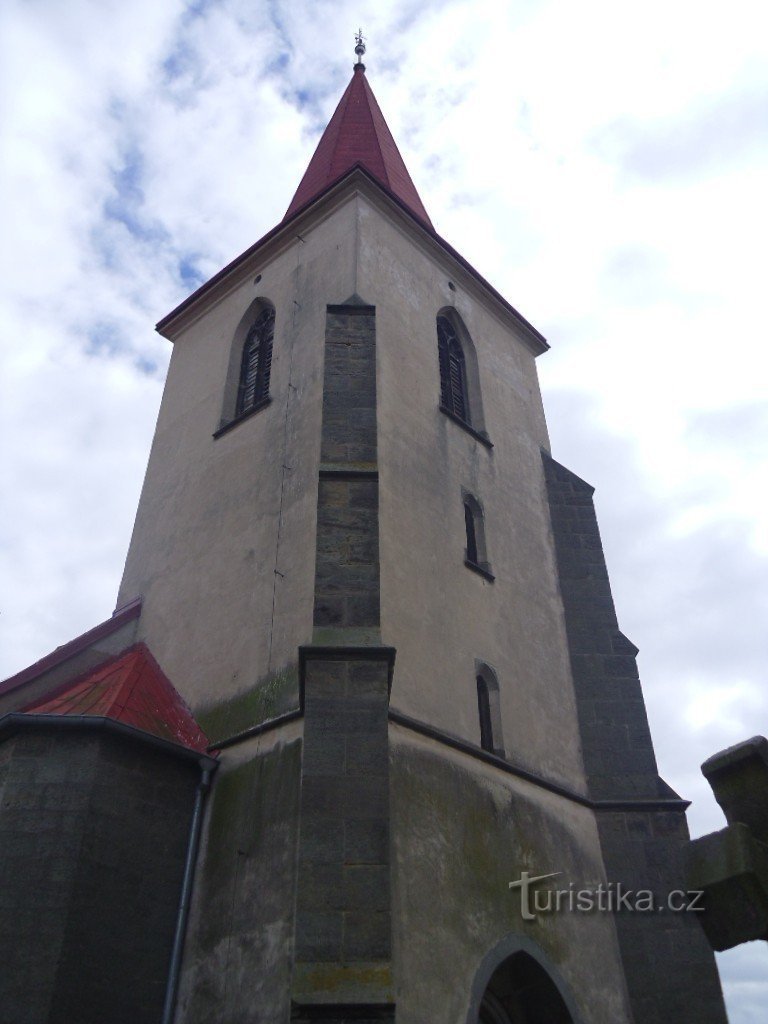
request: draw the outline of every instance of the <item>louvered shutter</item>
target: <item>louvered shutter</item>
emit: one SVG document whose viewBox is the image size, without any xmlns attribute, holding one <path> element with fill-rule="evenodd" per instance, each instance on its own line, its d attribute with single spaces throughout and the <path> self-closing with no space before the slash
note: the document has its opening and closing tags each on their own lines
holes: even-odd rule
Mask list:
<svg viewBox="0 0 768 1024">
<path fill-rule="evenodd" d="M 469 417 L 466 396 L 465 364 L 462 348 L 451 322 L 443 316 L 437 318 L 438 349 L 441 386 L 441 403 L 447 410 L 468 423 Z"/>
<path fill-rule="evenodd" d="M 253 329 L 249 334 L 244 348 L 241 369 L 237 411 L 238 415 L 247 411 L 255 405 L 255 396 L 258 373 L 259 357 L 258 340 L 253 336 Z"/>
<path fill-rule="evenodd" d="M 273 309 L 267 309 L 262 315 L 264 319 L 261 330 L 259 378 L 257 401 L 261 401 L 269 396 L 269 391 L 273 344 L 275 313 Z"/>
<path fill-rule="evenodd" d="M 237 407 L 237 416 L 246 413 L 268 397 L 271 367 L 275 313 L 272 308 L 267 308 L 260 313 L 247 335 L 242 357 Z"/>
</svg>

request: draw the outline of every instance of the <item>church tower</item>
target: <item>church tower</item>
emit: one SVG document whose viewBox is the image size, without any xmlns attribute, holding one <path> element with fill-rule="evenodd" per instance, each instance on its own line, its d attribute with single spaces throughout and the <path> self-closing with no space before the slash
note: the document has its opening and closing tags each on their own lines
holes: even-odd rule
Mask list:
<svg viewBox="0 0 768 1024">
<path fill-rule="evenodd" d="M 183 1024 L 395 1021 L 399 1024 L 720 1024 L 726 1020 L 713 958 L 695 917 L 667 901 L 682 884 L 686 804 L 658 776 L 632 645 L 617 624 L 589 486 L 551 456 L 534 360 L 549 347 L 539 332 L 435 231 L 367 81 L 360 37 L 353 75 L 281 222 L 158 323 L 174 350 L 115 614 L 110 620 L 0 686 L 0 841 L 0 872 L 16 880 L 10 908 L 43 920 L 47 941 L 20 953 L 6 924 L 2 953 L 15 972 L 0 991 L 13 1024 L 61 1021 Z M 27 865 L 56 856 L 55 914 L 29 881 Z M 616 908 L 617 896 L 626 891 L 651 893 L 657 905 Z M 45 978 L 34 1010 L 24 1008 L 35 978 Z"/>
</svg>

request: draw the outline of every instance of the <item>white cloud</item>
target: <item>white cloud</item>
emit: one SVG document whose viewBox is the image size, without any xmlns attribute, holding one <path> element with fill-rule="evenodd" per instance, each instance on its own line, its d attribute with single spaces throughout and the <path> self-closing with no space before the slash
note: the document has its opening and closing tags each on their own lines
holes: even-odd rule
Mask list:
<svg viewBox="0 0 768 1024">
<path fill-rule="evenodd" d="M 549 337 L 554 349 L 539 362 L 555 456 L 593 484 L 622 629 L 641 647 L 640 665 L 662 774 L 694 802 L 694 832 L 720 827 L 723 820 L 697 768 L 711 752 L 766 727 L 764 624 L 768 540 L 759 497 L 768 492 L 764 460 L 766 351 L 763 305 L 766 152 L 760 117 L 768 87 L 765 5 L 735 0 L 725 14 L 720 3 L 651 0 L 641 7 L 606 1 L 395 3 L 362 12 L 351 3 L 141 2 L 7 2 L 1 15 L 0 108 L 4 137 L 0 184 L 5 201 L 0 306 L 4 510 L 0 551 L 2 668 L 10 674 L 110 614 L 135 509 L 169 353 L 152 324 L 195 286 L 279 221 L 350 73 L 353 33 L 360 17 L 369 42 L 369 78 L 437 229 Z M 745 972 L 728 985 L 732 1024 L 751 1024 L 765 973 L 750 953 L 723 959 Z"/>
</svg>

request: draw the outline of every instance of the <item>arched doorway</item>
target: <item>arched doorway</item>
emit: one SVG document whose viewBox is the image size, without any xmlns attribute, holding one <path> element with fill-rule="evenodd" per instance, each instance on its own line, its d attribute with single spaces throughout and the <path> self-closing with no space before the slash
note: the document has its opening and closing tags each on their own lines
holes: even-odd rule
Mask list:
<svg viewBox="0 0 768 1024">
<path fill-rule="evenodd" d="M 557 987 L 547 972 L 533 957 L 521 951 L 506 958 L 494 971 L 483 994 L 479 1012 L 478 1024 L 573 1024 L 573 1019 Z"/>
<path fill-rule="evenodd" d="M 579 1024 L 580 1018 L 564 983 L 555 967 L 548 965 L 546 955 L 532 942 L 520 939 L 516 942 L 511 936 L 484 959 L 475 980 L 468 1024 Z"/>
</svg>

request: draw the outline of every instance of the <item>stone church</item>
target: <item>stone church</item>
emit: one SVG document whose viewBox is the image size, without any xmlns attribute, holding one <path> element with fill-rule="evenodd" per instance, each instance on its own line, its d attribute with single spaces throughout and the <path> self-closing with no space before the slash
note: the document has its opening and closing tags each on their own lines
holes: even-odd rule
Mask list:
<svg viewBox="0 0 768 1024">
<path fill-rule="evenodd" d="M 435 230 L 367 81 L 360 41 L 353 75 L 281 222 L 158 323 L 174 350 L 116 609 L 110 618 L 0 685 L 0 1023 L 5 1024 L 278 1024 L 309 1021 L 414 1024 L 720 1024 L 726 1020 L 715 963 L 695 915 L 670 905 L 669 893 L 681 893 L 686 804 L 658 775 L 631 642 L 617 624 L 589 485 L 551 456 L 534 361 L 549 347 L 540 333 Z M 654 908 L 613 901 L 620 890 L 655 898 Z"/>
</svg>

